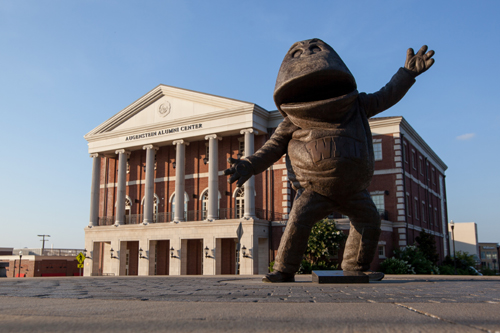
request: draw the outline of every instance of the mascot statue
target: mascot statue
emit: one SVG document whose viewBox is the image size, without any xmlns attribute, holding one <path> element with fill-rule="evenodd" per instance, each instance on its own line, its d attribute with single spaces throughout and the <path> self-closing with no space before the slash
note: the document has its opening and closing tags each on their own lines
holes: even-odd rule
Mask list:
<svg viewBox="0 0 500 333">
<path fill-rule="evenodd" d="M 317 38 L 294 43 L 286 55 L 279 70 L 274 93 L 274 100 L 284 119 L 267 142 L 251 156 L 241 159 L 229 159 L 231 167 L 225 171 L 230 183 L 237 181 L 238 188 L 253 175 L 261 173 L 285 155 L 289 181 L 297 193 L 274 265 L 274 271 L 263 278 L 263 282 L 293 282 L 306 249 L 310 232 L 314 224 L 334 211 L 349 217 L 351 225 L 341 266 L 344 272 L 352 271 L 363 272 L 373 281 L 382 280 L 383 273 L 369 271 L 370 265 L 376 253 L 381 229 L 381 218 L 367 190 L 374 172 L 374 156 L 371 132 L 368 119 L 396 104 L 406 93 L 415 82 L 415 78 L 432 66 L 434 51 L 427 52 L 427 46 L 423 46 L 416 54 L 409 48 L 404 68 L 400 68 L 387 85 L 377 92 L 370 94 L 358 92 L 355 79 L 345 64 L 332 47 Z"/>
</svg>

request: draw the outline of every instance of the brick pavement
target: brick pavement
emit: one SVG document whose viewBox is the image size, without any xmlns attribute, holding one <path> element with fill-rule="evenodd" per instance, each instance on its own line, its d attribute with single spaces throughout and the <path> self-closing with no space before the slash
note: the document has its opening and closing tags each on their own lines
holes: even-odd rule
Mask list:
<svg viewBox="0 0 500 333">
<path fill-rule="evenodd" d="M 349 331 L 360 329 L 367 331 L 374 330 L 398 331 L 402 329 L 412 331 L 500 331 L 500 277 L 410 276 L 389 276 L 380 282 L 365 284 L 312 284 L 310 275 L 296 277 L 298 282 L 275 284 L 261 283 L 261 276 L 210 276 L 90 277 L 9 279 L 0 279 L 0 322 L 13 329 L 17 327 L 24 331 L 48 328 L 52 324 L 50 320 L 43 326 L 29 325 L 36 318 L 52 318 L 52 322 L 58 323 L 62 331 L 69 331 L 64 319 L 72 318 L 79 307 L 119 309 L 133 305 L 136 314 L 143 313 L 147 319 L 148 314 L 159 312 L 161 318 L 179 331 L 204 329 L 225 330 L 235 330 L 234 321 L 243 324 L 237 330 L 246 331 L 265 331 L 269 328 L 279 331 L 282 327 L 289 331 L 311 328 L 328 331 L 334 322 L 337 328 Z M 146 327 L 150 330 L 163 326 L 161 321 L 144 319 L 128 324 L 127 328 Z M 113 323 L 125 313 L 117 309 L 100 318 L 102 326 Z M 91 331 L 96 318 L 89 318 L 73 331 Z M 271 318 L 289 318 L 290 310 L 300 312 L 278 327 Z M 212 322 L 207 327 L 208 318 L 222 317 L 226 320 Z M 119 329 L 119 326 L 109 326 L 108 330 Z M 54 307 L 50 313 L 45 305 Z M 123 320 L 133 320 L 128 315 Z M 180 320 L 187 313 L 192 314 Z M 360 310 L 364 317 L 357 315 Z M 343 318 L 340 326 L 338 318 Z M 312 323 L 310 318 L 316 318 Z"/>
</svg>

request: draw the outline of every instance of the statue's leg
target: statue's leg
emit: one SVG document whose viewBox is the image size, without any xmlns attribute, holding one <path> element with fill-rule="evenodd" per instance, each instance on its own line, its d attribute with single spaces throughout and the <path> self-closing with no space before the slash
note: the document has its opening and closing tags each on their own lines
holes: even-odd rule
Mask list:
<svg viewBox="0 0 500 333">
<path fill-rule="evenodd" d="M 338 211 L 343 214 L 349 216 L 351 224 L 349 235 L 346 242 L 342 264 L 343 271 L 365 271 L 369 270 L 370 265 L 377 251 L 379 238 L 381 230 L 380 228 L 381 222 L 380 215 L 367 190 L 365 190 L 351 197 L 346 201 L 342 201 L 339 205 Z"/>
<path fill-rule="evenodd" d="M 329 199 L 310 190 L 305 190 L 298 193 L 293 205 L 285 231 L 282 237 L 273 269 L 284 273 L 295 274 L 298 270 L 307 246 L 308 240 L 312 227 L 320 220 L 332 212 L 334 203 Z"/>
</svg>

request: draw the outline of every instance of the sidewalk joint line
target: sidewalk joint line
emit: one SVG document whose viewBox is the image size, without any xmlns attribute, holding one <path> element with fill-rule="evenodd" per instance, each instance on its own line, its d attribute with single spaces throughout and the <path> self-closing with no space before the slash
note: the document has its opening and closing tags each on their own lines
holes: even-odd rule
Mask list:
<svg viewBox="0 0 500 333">
<path fill-rule="evenodd" d="M 406 305 L 398 303 L 393 303 L 396 305 L 425 316 L 426 316 L 446 322 L 457 325 L 460 325 L 469 327 L 490 333 L 494 333 L 494 331 L 489 330 L 485 328 L 477 326 L 458 323 L 450 320 L 445 319 L 433 314 L 422 311 Z"/>
</svg>

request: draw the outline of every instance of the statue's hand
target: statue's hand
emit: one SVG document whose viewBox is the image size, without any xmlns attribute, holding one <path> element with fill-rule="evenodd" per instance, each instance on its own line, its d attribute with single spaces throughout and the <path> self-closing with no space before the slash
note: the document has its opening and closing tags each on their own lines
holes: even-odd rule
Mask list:
<svg viewBox="0 0 500 333">
<path fill-rule="evenodd" d="M 416 54 L 414 54 L 414 50 L 410 47 L 407 51 L 407 55 L 404 67 L 415 75 L 415 77 L 421 74 L 427 70 L 433 65 L 434 61 L 435 60 L 431 57 L 436 53 L 432 50 L 426 53 L 428 47 L 424 44 Z"/>
<path fill-rule="evenodd" d="M 229 157 L 228 161 L 232 166 L 228 169 L 224 170 L 224 174 L 227 175 L 231 174 L 232 175 L 228 180 L 229 183 L 233 183 L 238 179 L 237 187 L 241 187 L 253 174 L 253 169 L 251 164 L 247 160 L 235 159 Z"/>
</svg>

